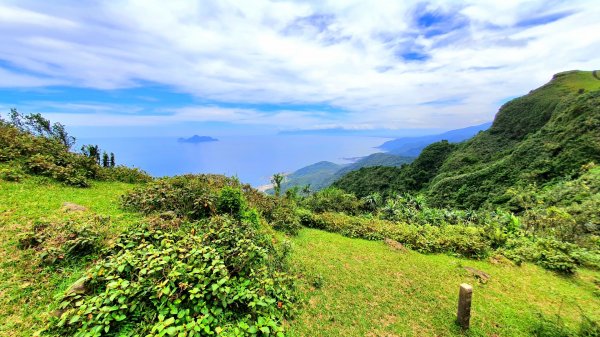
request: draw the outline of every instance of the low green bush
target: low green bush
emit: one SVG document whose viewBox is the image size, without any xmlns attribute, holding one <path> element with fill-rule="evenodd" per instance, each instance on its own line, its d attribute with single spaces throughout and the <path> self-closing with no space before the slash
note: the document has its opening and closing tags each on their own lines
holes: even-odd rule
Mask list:
<svg viewBox="0 0 600 337">
<path fill-rule="evenodd" d="M 138 168 L 132 168 L 120 165 L 113 167 L 101 167 L 99 170 L 98 179 L 108 181 L 116 181 L 128 183 L 146 183 L 151 181 L 154 179 L 144 171 Z"/>
<path fill-rule="evenodd" d="M 98 256 L 104 247 L 103 243 L 104 237 L 95 227 L 99 227 L 99 223 L 74 223 L 68 222 L 64 224 L 56 224 L 36 223 L 33 227 L 33 231 L 20 234 L 18 247 L 21 249 L 35 249 L 38 255 L 40 264 L 47 266 L 68 263 L 73 263 L 83 259 Z"/>
<path fill-rule="evenodd" d="M 435 226 L 427 225 L 421 226 L 363 217 L 354 217 L 338 213 L 309 214 L 305 213 L 301 216 L 302 224 L 308 227 L 339 233 L 345 236 L 373 240 L 381 240 L 385 238 L 389 238 L 397 241 L 412 249 L 425 253 L 449 253 L 461 256 L 476 258 L 482 258 L 488 256 L 490 251 L 490 245 L 483 229 L 475 227 L 453 225 Z"/>
<path fill-rule="evenodd" d="M 104 335 L 125 336 L 182 336 L 205 335 L 234 336 L 284 336 L 283 320 L 291 315 L 295 299 L 293 280 L 274 260 L 281 259 L 269 235 L 263 234 L 255 223 L 237 220 L 229 216 L 219 216 L 168 230 L 142 226 L 131 230 L 120 237 L 110 255 L 98 263 L 88 274 L 85 284 L 86 292 L 66 294 L 60 305 L 61 315 L 51 320 L 45 335 L 98 336 Z"/>
<path fill-rule="evenodd" d="M 526 261 L 535 263 L 549 270 L 567 274 L 574 273 L 578 266 L 585 266 L 595 268 L 600 268 L 600 254 L 596 251 L 589 250 L 567 242 L 561 241 L 551 237 L 542 237 L 528 236 L 519 230 L 518 221 L 509 215 L 505 215 L 506 220 L 495 223 L 489 223 L 484 226 L 464 225 L 418 225 L 396 222 L 369 217 L 350 216 L 340 213 L 329 213 L 316 214 L 302 208 L 298 213 L 302 225 L 308 227 L 339 233 L 345 236 L 373 240 L 393 239 L 414 250 L 424 253 L 444 253 L 478 259 L 486 257 L 493 253 L 500 254 L 519 264 Z"/>
<path fill-rule="evenodd" d="M 354 195 L 333 187 L 330 187 L 312 194 L 302 202 L 303 206 L 312 211 L 317 213 L 330 212 L 341 212 L 352 215 L 359 214 L 364 207 L 364 202 Z"/>
<path fill-rule="evenodd" d="M 6 181 L 14 182 L 18 182 L 25 178 L 25 174 L 21 169 L 21 168 L 17 166 L 17 167 L 4 168 L 0 168 L 0 179 Z"/>
<path fill-rule="evenodd" d="M 173 212 L 177 217 L 193 220 L 203 219 L 218 214 L 228 214 L 238 218 L 248 210 L 254 209 L 275 229 L 294 236 L 300 228 L 300 219 L 298 218 L 296 201 L 288 198 L 277 198 L 261 194 L 250 186 L 241 184 L 235 179 L 217 175 L 186 175 L 176 177 L 159 179 L 137 188 L 122 197 L 122 205 L 126 208 L 141 212 L 145 214 L 169 212 Z"/>
</svg>

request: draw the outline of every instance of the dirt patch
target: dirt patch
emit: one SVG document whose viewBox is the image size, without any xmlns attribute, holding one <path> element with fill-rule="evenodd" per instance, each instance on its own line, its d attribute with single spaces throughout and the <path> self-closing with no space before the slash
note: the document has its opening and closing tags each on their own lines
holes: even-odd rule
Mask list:
<svg viewBox="0 0 600 337">
<path fill-rule="evenodd" d="M 65 211 L 70 212 L 74 212 L 85 211 L 88 209 L 84 206 L 82 206 L 74 203 L 68 202 L 64 202 L 62 205 L 62 209 Z"/>
<path fill-rule="evenodd" d="M 391 239 L 387 238 L 385 240 L 384 238 L 384 243 L 388 246 L 394 250 L 404 252 L 408 250 L 401 244 L 401 243 Z"/>
<path fill-rule="evenodd" d="M 464 267 L 464 269 L 470 273 L 473 277 L 483 284 L 487 283 L 491 277 L 490 275 L 480 270 L 470 267 Z"/>
</svg>

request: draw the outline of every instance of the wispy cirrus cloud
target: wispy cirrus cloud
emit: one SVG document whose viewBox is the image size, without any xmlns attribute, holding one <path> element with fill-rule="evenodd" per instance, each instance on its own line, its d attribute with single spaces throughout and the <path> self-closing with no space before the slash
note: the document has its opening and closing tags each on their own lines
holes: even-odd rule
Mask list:
<svg viewBox="0 0 600 337">
<path fill-rule="evenodd" d="M 524 93 L 548 80 L 553 73 L 573 69 L 592 69 L 600 64 L 600 9 L 589 1 L 491 1 L 427 2 L 357 1 L 289 2 L 260 0 L 254 1 L 134 1 L 80 3 L 67 0 L 49 3 L 25 0 L 0 3 L 0 44 L 7 47 L 0 50 L 0 104 L 50 113 L 74 125 L 94 122 L 115 125 L 136 125 L 195 122 L 221 122 L 249 125 L 269 125 L 279 129 L 320 127 L 332 125 L 354 128 L 384 128 L 457 127 L 475 124 L 491 119 L 501 100 Z M 50 89 L 61 88 L 55 95 L 29 98 L 12 91 Z M 60 101 L 62 107 L 52 106 L 52 100 Z"/>
</svg>

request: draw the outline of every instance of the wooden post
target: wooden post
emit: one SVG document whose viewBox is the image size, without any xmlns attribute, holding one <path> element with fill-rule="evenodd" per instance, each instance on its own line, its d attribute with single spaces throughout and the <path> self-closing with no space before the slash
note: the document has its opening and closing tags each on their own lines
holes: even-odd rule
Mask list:
<svg viewBox="0 0 600 337">
<path fill-rule="evenodd" d="M 471 308 L 472 294 L 473 290 L 471 285 L 463 283 L 460 286 L 458 306 L 457 315 L 457 323 L 464 329 L 468 329 L 470 322 Z"/>
</svg>

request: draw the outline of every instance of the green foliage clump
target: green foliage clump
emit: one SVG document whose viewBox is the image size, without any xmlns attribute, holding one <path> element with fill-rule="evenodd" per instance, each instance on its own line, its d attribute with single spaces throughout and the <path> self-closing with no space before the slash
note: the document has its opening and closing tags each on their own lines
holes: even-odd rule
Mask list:
<svg viewBox="0 0 600 337">
<path fill-rule="evenodd" d="M 46 176 L 71 186 L 82 187 L 89 187 L 92 180 L 96 179 L 127 182 L 146 182 L 152 179 L 142 170 L 123 167 L 114 167 L 114 154 L 107 158 L 105 167 L 100 167 L 100 151 L 97 145 L 90 145 L 82 147 L 82 153 L 76 153 L 69 151 L 76 140 L 67 134 L 65 126 L 59 123 L 52 124 L 39 114 L 23 115 L 13 109 L 10 114 L 10 118 L 7 122 L 0 117 L 0 162 L 6 162 L 15 167 L 22 167 L 28 174 Z"/>
<path fill-rule="evenodd" d="M 247 206 L 242 192 L 239 188 L 235 188 L 228 186 L 222 188 L 218 197 L 216 206 L 217 210 L 220 214 L 228 214 L 238 218 L 240 217 L 242 212 Z"/>
<path fill-rule="evenodd" d="M 145 186 L 139 187 L 123 196 L 122 203 L 124 207 L 138 211 L 145 214 L 170 211 L 174 212 L 177 216 L 187 218 L 192 220 L 206 218 L 217 213 L 217 201 L 219 194 L 219 189 L 227 185 L 233 184 L 233 181 L 222 180 L 216 176 L 201 175 L 195 176 L 190 175 L 159 179 Z"/>
<path fill-rule="evenodd" d="M 68 222 L 63 224 L 36 223 L 33 227 L 32 231 L 21 234 L 18 246 L 21 249 L 35 249 L 41 265 L 52 266 L 50 265 L 75 263 L 82 259 L 88 259 L 99 253 L 104 247 L 103 243 L 104 237 L 96 228 L 102 224 L 96 222 L 92 223 L 83 222 L 79 223 Z"/>
<path fill-rule="evenodd" d="M 98 175 L 98 180 L 111 181 L 117 181 L 121 182 L 134 184 L 139 183 L 147 183 L 152 181 L 153 179 L 149 174 L 142 170 L 138 168 L 131 168 L 123 165 L 114 166 L 104 167 L 100 168 Z"/>
<path fill-rule="evenodd" d="M 5 180 L 3 181 L 17 182 L 21 181 L 24 177 L 24 173 L 20 167 L 11 167 L 7 168 L 0 168 L 0 179 Z"/>
<path fill-rule="evenodd" d="M 138 188 L 128 193 L 122 197 L 122 203 L 124 207 L 141 212 L 145 214 L 172 212 L 178 217 L 193 220 L 203 219 L 219 214 L 228 214 L 238 218 L 253 209 L 277 230 L 282 231 L 288 234 L 294 235 L 300 230 L 300 221 L 296 213 L 298 199 L 291 195 L 279 198 L 266 195 L 259 192 L 247 185 L 240 184 L 237 179 L 229 178 L 219 175 L 186 175 L 160 179 Z"/>
<path fill-rule="evenodd" d="M 304 200 L 302 204 L 307 208 L 316 213 L 329 212 L 343 212 L 347 214 L 358 214 L 363 207 L 363 202 L 354 195 L 337 188 L 330 187 L 313 194 Z"/>
<path fill-rule="evenodd" d="M 414 250 L 424 253 L 448 253 L 466 257 L 481 258 L 488 256 L 490 251 L 490 246 L 484 231 L 482 228 L 452 225 L 436 226 L 429 225 L 421 226 L 395 222 L 373 218 L 350 216 L 338 213 L 324 213 L 318 214 L 306 215 L 302 217 L 302 224 L 307 227 L 339 233 L 345 236 L 373 240 L 381 240 L 388 238 L 395 240 Z"/>
<path fill-rule="evenodd" d="M 314 213 L 307 209 L 300 209 L 297 213 L 303 226 L 339 233 L 349 237 L 373 240 L 393 239 L 408 247 L 424 253 L 446 253 L 474 258 L 483 258 L 494 252 L 502 255 L 519 264 L 526 261 L 535 263 L 547 269 L 566 274 L 573 274 L 578 266 L 600 268 L 600 251 L 595 247 L 586 248 L 567 241 L 555 235 L 553 231 L 546 232 L 525 221 L 529 220 L 499 209 L 492 212 L 486 211 L 467 211 L 429 207 L 423 195 L 413 196 L 409 195 L 399 196 L 383 199 L 376 195 L 363 198 L 363 202 L 370 205 L 369 212 L 356 216 L 333 212 Z"/>
<path fill-rule="evenodd" d="M 250 336 L 266 335 L 283 336 L 283 320 L 290 315 L 294 298 L 292 278 L 280 267 L 282 257 L 276 252 L 270 236 L 263 233 L 255 223 L 226 216 L 217 217 L 171 229 L 161 229 L 144 226 L 131 230 L 120 237 L 110 254 L 90 271 L 85 282 L 86 294 L 72 293 L 65 295 L 60 306 L 62 314 L 53 320 L 45 333 L 49 335 L 96 336 L 106 335 L 123 336 L 188 336 L 195 335 Z"/>
</svg>

